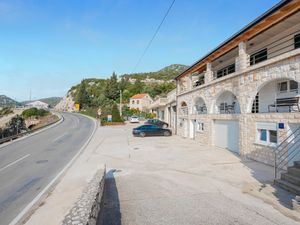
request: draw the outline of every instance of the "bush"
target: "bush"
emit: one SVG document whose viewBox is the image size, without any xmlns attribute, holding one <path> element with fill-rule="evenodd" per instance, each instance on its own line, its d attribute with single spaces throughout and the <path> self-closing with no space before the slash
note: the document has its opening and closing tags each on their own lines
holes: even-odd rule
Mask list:
<svg viewBox="0 0 300 225">
<path fill-rule="evenodd" d="M 49 113 L 49 111 L 43 109 L 31 108 L 29 109 L 27 109 L 22 112 L 22 116 L 26 119 L 32 117 L 43 117 L 48 115 Z"/>
</svg>

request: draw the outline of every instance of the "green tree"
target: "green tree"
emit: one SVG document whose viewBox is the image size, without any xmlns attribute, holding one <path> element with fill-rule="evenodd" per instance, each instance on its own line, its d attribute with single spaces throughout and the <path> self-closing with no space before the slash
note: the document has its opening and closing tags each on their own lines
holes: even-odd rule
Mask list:
<svg viewBox="0 0 300 225">
<path fill-rule="evenodd" d="M 107 82 L 105 88 L 105 94 L 106 98 L 113 100 L 116 100 L 119 96 L 119 88 L 117 78 L 117 76 L 114 71 L 111 77 Z"/>
<path fill-rule="evenodd" d="M 120 117 L 120 113 L 116 104 L 114 104 L 112 108 L 112 122 L 123 122 L 122 118 Z"/>
<path fill-rule="evenodd" d="M 90 99 L 89 94 L 88 94 L 85 80 L 82 80 L 80 86 L 79 85 L 79 90 L 76 96 L 76 103 L 79 103 L 80 104 L 80 108 L 85 108 L 89 107 L 90 103 Z"/>
</svg>

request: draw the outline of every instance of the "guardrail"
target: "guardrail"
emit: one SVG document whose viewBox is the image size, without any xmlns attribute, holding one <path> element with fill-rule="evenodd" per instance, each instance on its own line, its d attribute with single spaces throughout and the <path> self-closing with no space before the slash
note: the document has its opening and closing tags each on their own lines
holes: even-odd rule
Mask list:
<svg viewBox="0 0 300 225">
<path fill-rule="evenodd" d="M 6 142 L 11 141 L 18 138 L 29 134 L 37 131 L 47 127 L 53 124 L 54 124 L 62 119 L 62 117 L 44 126 L 31 130 L 30 130 L 23 132 L 12 135 L 7 137 L 1 138 L 0 139 L 0 144 L 2 144 Z"/>
</svg>

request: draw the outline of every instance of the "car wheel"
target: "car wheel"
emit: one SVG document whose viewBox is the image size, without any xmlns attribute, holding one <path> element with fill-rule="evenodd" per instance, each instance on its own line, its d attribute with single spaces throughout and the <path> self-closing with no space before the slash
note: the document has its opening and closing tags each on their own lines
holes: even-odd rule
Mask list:
<svg viewBox="0 0 300 225">
<path fill-rule="evenodd" d="M 172 134 L 168 131 L 165 131 L 164 134 L 164 136 L 170 136 Z"/>
<path fill-rule="evenodd" d="M 140 135 L 140 137 L 145 137 L 147 135 L 143 132 L 141 132 Z"/>
</svg>

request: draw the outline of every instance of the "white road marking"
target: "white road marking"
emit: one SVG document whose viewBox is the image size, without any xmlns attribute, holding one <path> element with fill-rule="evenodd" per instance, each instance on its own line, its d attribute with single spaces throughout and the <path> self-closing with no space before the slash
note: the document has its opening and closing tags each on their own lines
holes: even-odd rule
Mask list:
<svg viewBox="0 0 300 225">
<path fill-rule="evenodd" d="M 59 179 L 71 166 L 75 161 L 88 145 L 95 133 L 97 129 L 97 124 L 96 120 L 92 119 L 94 123 L 94 128 L 92 132 L 92 133 L 88 139 L 76 154 L 69 162 L 53 179 L 34 199 L 8 224 L 11 225 L 16 225 L 21 223 L 22 222 L 24 221 L 20 221 L 28 218 L 25 218 L 26 214 L 29 214 L 30 210 L 37 204 L 42 197 L 42 196 L 46 194 L 49 189 L 56 184 L 56 183 Z"/>
<path fill-rule="evenodd" d="M 28 154 L 16 160 L 1 168 L 0 171 L 1 172 L 11 166 L 21 161 L 30 156 L 30 154 Z"/>
<path fill-rule="evenodd" d="M 69 133 L 67 132 L 63 134 L 53 140 L 52 142 L 55 142 L 61 139 Z"/>
</svg>

